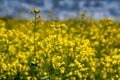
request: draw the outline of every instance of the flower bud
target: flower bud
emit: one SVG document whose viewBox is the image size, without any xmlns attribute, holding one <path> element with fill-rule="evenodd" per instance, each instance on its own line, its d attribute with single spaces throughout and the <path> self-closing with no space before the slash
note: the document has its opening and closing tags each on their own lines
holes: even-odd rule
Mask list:
<svg viewBox="0 0 120 80">
<path fill-rule="evenodd" d="M 38 9 L 34 9 L 33 13 L 34 12 L 36 14 L 40 12 L 40 10 Z"/>
</svg>

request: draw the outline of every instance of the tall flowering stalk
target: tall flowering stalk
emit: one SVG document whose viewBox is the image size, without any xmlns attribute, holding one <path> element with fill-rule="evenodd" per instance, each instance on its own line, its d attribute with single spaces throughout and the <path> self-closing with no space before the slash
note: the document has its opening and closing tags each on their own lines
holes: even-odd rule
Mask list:
<svg viewBox="0 0 120 80">
<path fill-rule="evenodd" d="M 34 14 L 34 26 L 33 30 L 34 34 L 34 52 L 33 56 L 34 54 L 33 59 L 35 59 L 36 53 L 36 37 L 35 33 L 36 35 L 36 30 L 37 20 L 39 17 L 39 15 L 36 15 L 41 11 L 37 9 L 35 9 L 30 12 Z M 37 67 L 37 61 L 33 62 L 31 62 L 32 68 L 33 66 L 33 71 L 32 76 L 36 76 L 35 75 L 36 72 L 34 68 Z"/>
<path fill-rule="evenodd" d="M 29 12 L 34 14 L 34 26 L 33 30 L 34 34 L 34 55 L 36 55 L 36 40 L 35 42 L 36 35 L 35 37 L 36 31 L 36 29 L 37 19 L 40 17 L 36 15 L 41 11 L 37 9 L 33 9 L 35 10 L 32 10 Z"/>
<path fill-rule="evenodd" d="M 33 9 L 35 10 L 33 11 L 35 15 L 34 18 L 35 16 L 34 21 L 34 55 L 36 55 L 36 41 L 35 40 L 36 36 L 35 35 L 36 31 L 36 27 L 37 19 L 37 14 L 41 11 L 37 9 Z"/>
</svg>

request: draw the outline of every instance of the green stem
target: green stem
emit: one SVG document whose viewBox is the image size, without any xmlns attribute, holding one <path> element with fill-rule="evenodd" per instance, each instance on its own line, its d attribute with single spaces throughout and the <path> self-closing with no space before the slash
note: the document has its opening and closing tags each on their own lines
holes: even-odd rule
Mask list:
<svg viewBox="0 0 120 80">
<path fill-rule="evenodd" d="M 33 60 L 33 62 L 36 54 L 36 40 L 35 42 L 36 35 L 35 37 L 36 29 L 36 14 L 37 16 L 36 12 L 35 14 L 34 18 L 35 16 L 34 21 L 34 27 L 33 31 L 34 35 L 34 49 Z M 32 77 L 33 77 L 35 73 L 35 69 L 33 69 Z M 35 65 L 36 63 L 38 61 L 35 61 Z M 33 80 L 33 78 L 31 79 Z"/>
<path fill-rule="evenodd" d="M 34 27 L 34 57 L 36 54 L 36 43 L 35 39 L 36 35 L 35 37 L 36 29 L 36 15 L 38 14 L 35 14 Z"/>
</svg>

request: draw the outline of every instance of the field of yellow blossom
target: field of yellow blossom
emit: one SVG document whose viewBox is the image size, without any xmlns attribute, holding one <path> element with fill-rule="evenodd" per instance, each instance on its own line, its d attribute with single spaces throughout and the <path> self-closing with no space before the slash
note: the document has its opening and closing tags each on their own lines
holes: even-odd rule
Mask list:
<svg viewBox="0 0 120 80">
<path fill-rule="evenodd" d="M 24 21 L 17 20 L 13 19 L 0 19 L 0 80 L 120 80 L 120 22 L 114 21 L 113 21 L 109 18 L 104 18 L 106 19 L 101 19 L 98 21 L 93 20 L 95 19 L 88 19 L 82 20 L 84 19 L 73 21 L 75 20 L 65 21 L 60 21 L 56 20 L 56 21 L 52 20 L 52 21 L 48 20 L 44 21 L 38 21 L 34 22 L 34 20 Z"/>
</svg>

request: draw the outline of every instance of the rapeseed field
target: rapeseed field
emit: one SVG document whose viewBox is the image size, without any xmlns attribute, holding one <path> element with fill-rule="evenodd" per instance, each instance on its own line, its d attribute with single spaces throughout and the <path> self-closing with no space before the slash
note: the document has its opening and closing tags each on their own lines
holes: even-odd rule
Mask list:
<svg viewBox="0 0 120 80">
<path fill-rule="evenodd" d="M 91 18 L 89 19 L 85 18 L 85 15 L 80 16 L 80 20 L 71 20 L 67 21 L 51 20 L 53 21 L 47 20 L 41 20 L 41 15 L 37 14 L 41 11 L 37 10 L 32 11 L 34 12 L 35 17 L 34 21 L 33 19 L 27 21 L 23 21 L 12 19 L 0 19 L 0 80 L 120 80 L 120 22 L 114 21 L 109 18 L 101 19 L 97 21 Z"/>
</svg>

